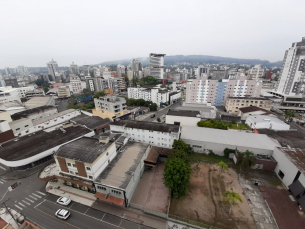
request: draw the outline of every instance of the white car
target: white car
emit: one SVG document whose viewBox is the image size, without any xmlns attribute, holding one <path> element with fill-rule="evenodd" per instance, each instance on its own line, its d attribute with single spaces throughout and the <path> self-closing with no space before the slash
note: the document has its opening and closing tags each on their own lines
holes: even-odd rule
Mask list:
<svg viewBox="0 0 305 229">
<path fill-rule="evenodd" d="M 55 214 L 55 216 L 61 219 L 66 219 L 70 216 L 70 212 L 66 210 L 62 209 L 59 209 Z"/>
<path fill-rule="evenodd" d="M 60 197 L 57 201 L 57 203 L 65 206 L 69 205 L 71 203 L 71 199 L 70 199 L 66 197 Z"/>
</svg>

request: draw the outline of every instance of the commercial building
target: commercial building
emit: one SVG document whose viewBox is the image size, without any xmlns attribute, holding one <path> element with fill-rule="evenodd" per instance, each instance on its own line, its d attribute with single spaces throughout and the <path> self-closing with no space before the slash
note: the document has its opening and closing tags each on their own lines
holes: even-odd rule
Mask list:
<svg viewBox="0 0 305 229">
<path fill-rule="evenodd" d="M 239 109 L 245 107 L 254 106 L 270 111 L 272 105 L 272 101 L 266 98 L 262 98 L 246 97 L 228 97 L 226 101 L 225 108 L 228 113 L 233 114 L 239 114 Z"/>
<path fill-rule="evenodd" d="M 208 106 L 204 104 L 194 103 L 183 103 L 182 106 L 177 107 L 175 108 L 176 110 L 189 111 L 198 111 L 200 114 L 201 119 L 214 119 L 216 118 L 217 110 L 215 106 Z"/>
<path fill-rule="evenodd" d="M 274 141 L 270 139 L 267 135 L 261 134 L 248 133 L 231 130 L 224 130 L 209 128 L 189 126 L 183 126 L 181 138 L 185 143 L 192 147 L 195 152 L 202 153 L 209 153 L 209 150 L 211 150 L 216 154 L 223 156 L 225 148 L 233 149 L 237 149 L 241 152 L 248 150 L 255 154 L 264 155 L 272 155 L 274 148 L 279 145 Z"/>
<path fill-rule="evenodd" d="M 305 37 L 303 37 L 301 42 L 293 42 L 292 47 L 286 50 L 283 61 L 283 65 L 280 74 L 279 82 L 277 87 L 274 92 L 280 95 L 284 96 L 288 96 L 301 95 L 305 94 L 304 90 L 305 84 Z"/>
<path fill-rule="evenodd" d="M 69 86 L 62 86 L 58 87 L 58 92 L 57 90 L 58 96 L 58 98 L 67 98 L 71 97 L 70 88 Z"/>
<path fill-rule="evenodd" d="M 256 65 L 250 69 L 249 72 L 251 78 L 254 79 L 262 78 L 265 74 L 265 72 L 264 68 L 261 67 L 261 65 Z"/>
<path fill-rule="evenodd" d="M 131 114 L 130 113 L 126 108 L 127 107 L 126 103 L 126 100 L 123 98 L 115 96 L 103 96 L 105 97 L 95 98 L 94 101 L 95 105 L 95 109 L 92 110 L 94 116 L 98 116 L 102 118 L 108 118 L 113 121 L 114 120 L 119 118 L 123 118 Z"/>
<path fill-rule="evenodd" d="M 259 97 L 262 84 L 261 82 L 254 80 L 248 80 L 246 76 L 241 74 L 235 79 L 228 79 L 220 81 L 216 80 L 209 80 L 207 76 L 202 76 L 201 79 L 189 80 L 187 81 L 186 92 L 186 103 L 202 103 L 217 106 L 222 106 L 226 104 L 226 99 L 231 96 L 240 97 L 248 96 L 255 97 Z"/>
<path fill-rule="evenodd" d="M 58 113 L 57 109 L 55 106 L 51 106 L 49 105 L 47 106 L 43 106 L 25 110 L 11 115 L 12 120 L 16 120 L 24 118 L 29 118 L 27 119 L 35 120 L 50 116 L 51 115 Z"/>
<path fill-rule="evenodd" d="M 72 64 L 70 66 L 70 74 L 78 75 L 80 73 L 79 70 L 78 66 L 76 63 L 75 65 L 73 61 Z M 71 78 L 70 79 L 71 81 Z"/>
<path fill-rule="evenodd" d="M 8 86 L 4 87 L 0 87 L 0 103 L 4 103 L 13 102 L 18 101 L 16 102 L 21 102 L 19 95 L 18 88 L 14 88 L 11 86 Z"/>
<path fill-rule="evenodd" d="M 201 120 L 201 116 L 199 111 L 195 111 L 179 110 L 174 110 L 170 109 L 167 113 L 165 119 L 166 117 L 165 122 L 168 124 L 173 124 L 180 125 L 185 126 L 183 125 L 192 126 L 197 126 L 197 123 Z"/>
<path fill-rule="evenodd" d="M 248 107 L 243 107 L 239 108 L 240 112 L 239 112 L 238 116 L 241 116 L 241 120 L 244 121 L 246 120 L 249 115 L 267 115 L 272 116 L 272 113 L 269 111 L 259 107 L 255 106 L 250 106 Z"/>
<path fill-rule="evenodd" d="M 291 125 L 287 124 L 279 119 L 278 118 L 265 115 L 251 115 L 249 116 L 248 116 L 245 123 L 250 127 L 253 129 L 263 129 L 282 130 L 289 130 Z"/>
<path fill-rule="evenodd" d="M 76 75 L 72 74 L 70 74 L 70 82 L 72 86 L 73 95 L 74 94 L 78 94 L 82 93 L 82 86 L 80 78 Z"/>
<path fill-rule="evenodd" d="M 164 71 L 164 56 L 167 54 L 159 54 L 151 53 L 149 54 L 150 66 L 150 75 L 154 77 L 155 78 L 159 79 L 163 79 Z"/>
<path fill-rule="evenodd" d="M 134 87 L 130 87 L 126 90 L 128 91 L 128 98 L 139 99 L 143 99 L 146 101 L 151 101 L 159 106 L 164 103 L 165 103 L 169 104 L 170 100 L 170 92 L 166 90 L 158 88 L 143 88 L 139 87 L 135 88 Z M 180 92 L 178 93 L 172 94 L 172 101 L 176 101 L 181 97 L 181 93 Z"/>
<path fill-rule="evenodd" d="M 6 87 L 19 88 L 19 84 L 18 83 L 17 78 L 6 78 L 5 80 L 4 78 L 5 85 Z"/>
<path fill-rule="evenodd" d="M 59 70 L 57 62 L 52 59 L 52 61 L 48 62 L 47 65 L 48 70 L 50 75 L 51 75 L 51 81 L 55 81 L 56 77 L 55 79 L 56 73 L 59 73 Z"/>
<path fill-rule="evenodd" d="M 39 90 L 40 89 L 32 89 L 34 90 L 29 90 L 24 93 L 26 98 L 29 99 L 36 96 L 45 96 L 45 93 L 43 89 Z"/>
<path fill-rule="evenodd" d="M 28 109 L 30 109 L 43 106 L 55 106 L 55 100 L 54 96 L 35 96 L 37 97 L 32 97 L 31 99 L 24 103 L 25 107 Z"/>
<path fill-rule="evenodd" d="M 0 103 L 0 109 L 1 111 L 5 111 L 9 113 L 11 115 L 12 115 L 19 112 L 24 111 L 27 109 L 19 102 L 16 101 L 12 102 Z"/>
<path fill-rule="evenodd" d="M 179 139 L 180 131 L 180 126 L 178 125 L 159 123 L 146 122 L 142 121 L 121 120 L 110 124 L 111 131 L 115 132 L 124 133 L 124 137 L 125 136 L 129 137 L 131 141 L 141 142 L 144 143 L 148 143 L 152 145 L 157 146 L 168 148 L 172 148 L 173 141 Z"/>
</svg>

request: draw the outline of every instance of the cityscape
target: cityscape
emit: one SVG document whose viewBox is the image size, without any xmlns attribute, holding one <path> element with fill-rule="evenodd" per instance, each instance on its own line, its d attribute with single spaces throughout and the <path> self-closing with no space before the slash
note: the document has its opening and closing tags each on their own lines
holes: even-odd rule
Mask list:
<svg viewBox="0 0 305 229">
<path fill-rule="evenodd" d="M 232 22 L 240 15 L 232 13 L 240 12 L 241 6 L 235 6 L 232 12 L 219 3 L 189 2 L 190 6 L 174 6 L 178 15 L 171 13 L 169 7 L 176 3 L 165 3 L 160 15 L 134 22 L 131 28 L 129 23 L 131 19 L 125 16 L 145 8 L 148 12 L 138 12 L 141 16 L 160 8 L 155 5 L 137 2 L 115 4 L 103 2 L 89 1 L 93 9 L 76 22 L 87 22 L 76 26 L 79 34 L 99 30 L 104 34 L 99 37 L 105 48 L 100 50 L 100 46 L 87 38 L 85 48 L 80 43 L 75 46 L 81 55 L 72 52 L 68 55 L 59 46 L 56 50 L 51 43 L 49 49 L 34 37 L 42 36 L 36 31 L 31 39 L 37 43 L 37 59 L 31 56 L 35 50 L 31 51 L 27 59 L 20 60 L 27 47 L 22 47 L 32 29 L 24 30 L 24 40 L 9 40 L 10 34 L 4 34 L 7 46 L 16 45 L 20 48 L 11 51 L 21 55 L 6 55 L 0 58 L 0 228 L 27 229 L 97 228 L 158 229 L 303 229 L 305 221 L 305 35 L 286 41 L 288 35 L 271 44 L 269 38 L 272 34 L 256 34 L 253 38 L 247 37 L 249 44 L 249 52 L 241 55 L 244 44 L 235 45 L 236 53 L 229 51 L 233 48 L 210 39 L 215 51 L 197 43 L 194 50 L 191 37 L 188 45 L 193 54 L 185 51 L 183 42 L 175 46 L 183 37 L 183 24 L 180 20 L 184 16 L 190 27 L 201 23 L 180 13 L 191 15 L 206 6 L 218 6 L 218 11 L 228 13 Z M 143 39 L 138 31 L 144 22 L 160 25 L 158 32 L 151 33 L 156 44 L 138 43 L 139 47 L 130 48 L 134 41 L 124 50 L 119 44 L 125 32 L 129 32 L 124 39 Z M 59 44 L 70 36 L 71 44 L 65 43 L 67 47 L 83 38 L 76 37 L 74 31 L 69 34 L 60 32 L 63 25 L 58 25 L 58 31 L 52 35 L 54 43 Z M 71 17 L 73 9 L 83 9 L 83 3 L 77 1 L 67 14 L 61 14 L 63 7 L 53 14 L 65 23 L 75 23 Z M 45 12 L 41 22 L 24 17 L 25 23 L 29 20 L 35 25 L 51 20 L 51 24 L 60 20 Z M 24 2 L 13 3 L 21 6 L 19 11 L 37 12 L 33 7 L 34 1 L 27 7 Z M 161 33 L 162 28 L 173 29 L 172 45 L 175 49 L 169 48 L 167 32 Z M 256 43 L 255 37 L 259 35 L 267 39 L 269 48 L 268 52 L 262 40 Z M 234 47 L 237 31 L 231 31 L 232 39 L 223 40 L 224 44 L 231 42 Z M 18 18 L 18 27 L 13 19 L 7 24 L 21 29 L 22 18 Z M 109 40 L 118 19 L 121 27 L 115 27 L 117 39 Z M 115 18 L 108 18 L 110 9 L 114 12 L 114 6 L 118 7 Z M 174 35 L 177 28 L 172 18 L 178 20 L 180 37 Z M 216 20 L 213 25 L 221 27 L 224 22 Z M 279 12 L 284 9 L 284 1 L 278 5 Z M 97 8 L 103 6 L 102 15 L 97 14 Z M 87 53 L 93 46 L 96 52 L 91 55 Z M 12 3 L 5 3 L 9 10 Z M 200 20 L 206 16 L 197 15 Z M 109 36 L 106 43 L 103 36 Z M 259 58 L 255 53 L 259 49 Z M 281 53 L 277 60 L 276 53 Z"/>
</svg>

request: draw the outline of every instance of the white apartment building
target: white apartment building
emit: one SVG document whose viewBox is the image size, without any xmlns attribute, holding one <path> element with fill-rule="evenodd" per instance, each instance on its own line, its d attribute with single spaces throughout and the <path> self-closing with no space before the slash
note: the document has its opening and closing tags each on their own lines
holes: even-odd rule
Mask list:
<svg viewBox="0 0 305 229">
<path fill-rule="evenodd" d="M 71 97 L 70 88 L 69 86 L 62 86 L 58 87 L 58 97 L 60 98 L 64 98 Z"/>
<path fill-rule="evenodd" d="M 264 68 L 261 67 L 261 65 L 256 65 L 250 69 L 249 72 L 249 73 L 252 78 L 252 79 L 256 79 L 261 78 L 264 76 L 265 72 Z"/>
<path fill-rule="evenodd" d="M 73 61 L 72 64 L 70 66 L 70 73 L 73 74 L 79 74 L 79 69 L 77 64 L 73 64 L 75 63 Z"/>
<path fill-rule="evenodd" d="M 30 85 L 28 86 L 17 88 L 18 89 L 18 93 L 20 98 L 24 98 L 26 97 L 26 93 L 29 92 L 33 91 L 38 87 L 35 85 Z"/>
<path fill-rule="evenodd" d="M 51 81 L 55 81 L 55 77 L 56 73 L 59 73 L 58 64 L 57 62 L 52 59 L 52 61 L 48 62 L 47 65 L 48 70 L 50 75 L 51 75 Z"/>
<path fill-rule="evenodd" d="M 146 88 L 142 88 L 138 87 L 136 88 L 128 88 L 128 98 L 139 99 L 143 99 L 146 101 L 151 101 L 159 106 L 164 103 L 169 103 L 170 101 L 170 92 L 166 90 L 163 90 L 159 88 L 152 88 L 150 89 Z M 180 96 L 181 98 L 181 93 Z"/>
<path fill-rule="evenodd" d="M 132 141 L 140 142 L 144 143 L 148 143 L 152 145 L 161 147 L 172 148 L 173 142 L 179 139 L 180 131 L 180 126 L 172 124 L 158 123 L 147 122 L 127 120 L 121 120 L 110 124 L 110 130 L 113 131 L 122 133 Z"/>
<path fill-rule="evenodd" d="M 19 88 L 13 88 L 12 86 L 9 86 L 5 87 L 0 87 L 0 103 L 14 102 L 15 101 L 21 102 L 19 95 Z"/>
<path fill-rule="evenodd" d="M 81 81 L 79 77 L 73 74 L 70 74 L 70 82 L 72 86 L 72 90 L 74 94 L 78 94 L 82 93 L 82 86 Z"/>
<path fill-rule="evenodd" d="M 292 44 L 292 47 L 286 50 L 283 61 L 283 65 L 280 73 L 280 77 L 278 85 L 275 91 L 275 93 L 279 94 L 283 96 L 289 96 L 300 95 L 305 94 L 305 41 L 305 37 L 303 37 L 301 42 L 296 42 Z"/>
<path fill-rule="evenodd" d="M 159 79 L 163 79 L 164 77 L 164 56 L 167 54 L 159 54 L 151 53 L 149 54 L 150 64 L 150 75 L 154 77 L 155 78 Z"/>
</svg>

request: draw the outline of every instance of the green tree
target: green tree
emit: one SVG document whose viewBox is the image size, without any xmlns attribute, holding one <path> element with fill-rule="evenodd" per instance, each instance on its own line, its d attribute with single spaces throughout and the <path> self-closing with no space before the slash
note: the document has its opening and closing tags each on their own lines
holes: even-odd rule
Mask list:
<svg viewBox="0 0 305 229">
<path fill-rule="evenodd" d="M 251 168 L 251 167 L 255 165 L 256 159 L 256 158 L 252 156 L 254 155 L 251 151 L 247 150 L 245 152 L 240 154 L 241 158 L 242 156 L 241 163 L 241 167 L 245 169 Z"/>
<path fill-rule="evenodd" d="M 36 85 L 40 87 L 41 86 L 43 86 L 41 85 L 45 82 L 41 79 L 37 79 L 35 82 Z"/>
<path fill-rule="evenodd" d="M 105 95 L 104 91 L 100 91 L 96 93 L 95 93 L 93 97 L 93 98 L 97 98 L 102 97 Z"/>
<path fill-rule="evenodd" d="M 161 122 L 161 120 L 158 116 L 157 121 L 160 122 Z"/>
<path fill-rule="evenodd" d="M 232 208 L 236 203 L 236 202 L 239 201 L 242 203 L 243 201 L 238 193 L 235 193 L 233 190 L 233 188 L 231 188 L 231 191 L 226 191 L 224 194 L 225 197 L 227 198 L 224 200 L 229 202 L 231 206 L 229 212 L 230 215 Z"/>
<path fill-rule="evenodd" d="M 285 113 L 285 119 L 291 121 L 294 116 L 295 118 L 295 114 L 291 111 L 287 110 L 288 111 L 285 111 L 284 115 Z"/>
<path fill-rule="evenodd" d="M 184 151 L 180 149 L 173 149 L 169 154 L 169 160 L 172 159 L 176 158 L 180 158 L 181 159 L 187 163 L 189 162 L 189 158 L 187 152 Z"/>
<path fill-rule="evenodd" d="M 175 199 L 177 199 L 185 195 L 187 187 L 188 187 L 191 173 L 191 169 L 189 165 L 183 159 L 179 158 L 169 159 L 165 164 L 164 175 L 163 179 L 166 187 L 170 188 L 172 197 Z"/>
<path fill-rule="evenodd" d="M 150 111 L 157 111 L 157 104 L 156 103 L 152 103 L 149 107 Z"/>
<path fill-rule="evenodd" d="M 190 154 L 193 152 L 192 148 L 186 144 L 183 140 L 179 139 L 180 140 L 174 140 L 173 147 L 172 145 L 174 151 L 175 150 L 179 150 L 183 151 L 189 155 Z"/>
<path fill-rule="evenodd" d="M 220 175 L 222 173 L 224 169 L 228 171 L 229 170 L 227 164 L 225 162 L 221 161 L 216 165 L 220 168 Z"/>
</svg>

